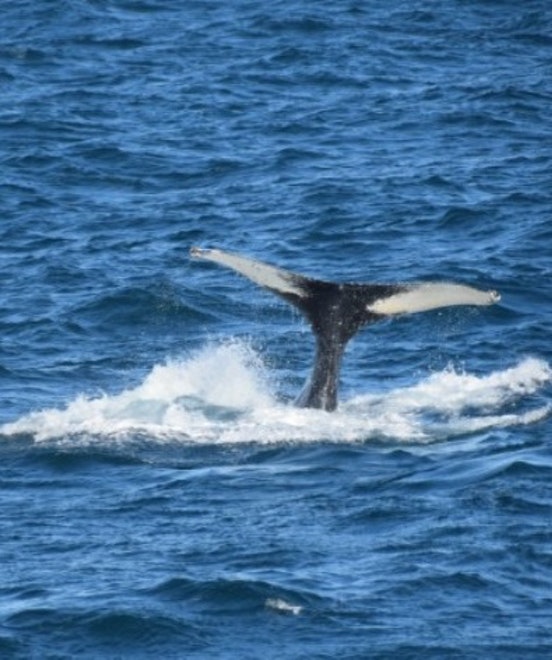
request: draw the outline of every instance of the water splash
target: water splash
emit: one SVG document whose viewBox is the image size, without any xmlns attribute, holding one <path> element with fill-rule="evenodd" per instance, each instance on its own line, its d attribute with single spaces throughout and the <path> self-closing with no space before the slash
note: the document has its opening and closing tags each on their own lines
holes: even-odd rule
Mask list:
<svg viewBox="0 0 552 660">
<path fill-rule="evenodd" d="M 280 598 L 268 598 L 265 602 L 265 607 L 269 610 L 271 610 L 281 614 L 289 614 L 297 616 L 303 611 L 303 607 L 298 605 L 294 605 Z"/>
<path fill-rule="evenodd" d="M 0 428 L 0 433 L 6 436 L 22 434 L 32 435 L 35 441 L 97 442 L 100 438 L 121 440 L 141 434 L 160 442 L 166 440 L 193 443 L 264 443 L 332 441 L 337 442 L 358 442 L 372 439 L 408 442 L 427 442 L 451 438 L 492 428 L 533 423 L 550 415 L 552 406 L 532 403 L 531 397 L 552 380 L 552 369 L 545 361 L 529 357 L 512 368 L 480 376 L 448 369 L 434 374 L 414 385 L 382 394 L 365 394 L 345 401 L 335 413 L 309 409 L 299 409 L 279 402 L 271 392 L 268 374 L 257 354 L 246 344 L 234 342 L 221 345 L 209 346 L 189 358 L 156 365 L 139 386 L 120 393 L 93 398 L 79 396 L 64 409 L 50 409 L 34 412 Z"/>
</svg>

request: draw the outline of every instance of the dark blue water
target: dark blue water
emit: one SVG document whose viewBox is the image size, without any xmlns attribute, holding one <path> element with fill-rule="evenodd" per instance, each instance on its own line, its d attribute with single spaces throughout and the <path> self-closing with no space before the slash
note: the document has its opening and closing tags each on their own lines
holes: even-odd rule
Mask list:
<svg viewBox="0 0 552 660">
<path fill-rule="evenodd" d="M 110 0 L 22 2 L 1 2 L 0 43 L 0 656 L 4 658 L 548 658 L 552 656 L 552 123 L 552 10 L 548 2 L 359 2 Z M 358 281 L 451 280 L 502 292 L 501 304 L 487 308 L 458 307 L 401 318 L 368 328 L 353 341 L 345 358 L 338 412 L 299 410 L 290 405 L 311 367 L 313 343 L 308 326 L 286 305 L 228 270 L 188 259 L 190 245 L 223 247 L 319 278 Z"/>
</svg>

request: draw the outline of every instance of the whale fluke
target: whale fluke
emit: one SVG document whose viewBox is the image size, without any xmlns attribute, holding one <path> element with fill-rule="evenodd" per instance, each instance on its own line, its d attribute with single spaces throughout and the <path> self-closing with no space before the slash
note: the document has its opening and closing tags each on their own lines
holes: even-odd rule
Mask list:
<svg viewBox="0 0 552 660">
<path fill-rule="evenodd" d="M 295 403 L 301 407 L 319 408 L 330 412 L 336 408 L 339 376 L 342 356 L 348 341 L 365 325 L 376 321 L 405 313 L 412 313 L 455 305 L 488 305 L 497 302 L 501 297 L 496 291 L 482 291 L 462 284 L 431 282 L 400 284 L 373 284 L 335 283 L 311 278 L 233 253 L 220 250 L 191 247 L 190 256 L 215 262 L 230 268 L 243 275 L 257 284 L 275 293 L 300 310 L 310 323 L 316 340 L 316 348 L 314 366 L 310 378 Z"/>
</svg>

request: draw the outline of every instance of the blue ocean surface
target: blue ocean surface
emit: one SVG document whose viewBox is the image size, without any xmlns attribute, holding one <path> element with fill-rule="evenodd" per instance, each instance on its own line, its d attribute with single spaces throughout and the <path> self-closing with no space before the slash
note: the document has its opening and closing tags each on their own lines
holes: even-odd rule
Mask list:
<svg viewBox="0 0 552 660">
<path fill-rule="evenodd" d="M 552 658 L 552 5 L 544 0 L 329 2 L 217 0 L 22 0 L 0 3 L 0 653 L 4 659 L 131 658 L 264 659 Z M 488 307 L 451 307 L 387 320 L 363 329 L 347 348 L 342 371 L 339 408 L 333 413 L 292 406 L 313 364 L 314 339 L 306 321 L 283 301 L 227 269 L 189 259 L 192 245 L 225 249 L 324 280 L 370 282 L 451 281 L 501 292 L 501 303 Z"/>
</svg>

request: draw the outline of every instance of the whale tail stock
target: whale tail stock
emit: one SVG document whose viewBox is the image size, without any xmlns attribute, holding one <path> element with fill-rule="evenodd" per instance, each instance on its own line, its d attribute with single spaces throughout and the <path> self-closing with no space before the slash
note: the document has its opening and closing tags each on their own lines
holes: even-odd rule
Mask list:
<svg viewBox="0 0 552 660">
<path fill-rule="evenodd" d="M 269 265 L 237 254 L 215 249 L 205 249 L 194 247 L 190 250 L 191 256 L 214 262 L 230 268 L 243 275 L 257 284 L 275 293 L 300 310 L 309 322 L 316 340 L 315 362 L 311 376 L 296 401 L 296 405 L 333 411 L 337 406 L 337 394 L 341 361 L 347 343 L 364 325 L 399 314 L 423 311 L 454 305 L 488 305 L 498 301 L 500 297 L 496 291 L 482 291 L 460 284 L 426 282 L 409 284 L 373 284 L 335 283 L 314 279 Z"/>
</svg>

